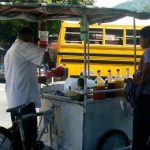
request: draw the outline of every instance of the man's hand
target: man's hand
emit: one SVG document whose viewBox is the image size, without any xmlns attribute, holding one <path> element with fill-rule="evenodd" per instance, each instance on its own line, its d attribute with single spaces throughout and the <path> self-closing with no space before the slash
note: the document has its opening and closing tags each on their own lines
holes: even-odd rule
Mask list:
<svg viewBox="0 0 150 150">
<path fill-rule="evenodd" d="M 50 58 L 49 52 L 47 50 L 44 54 L 43 59 L 43 63 L 47 63 L 51 61 Z"/>
<path fill-rule="evenodd" d="M 51 69 L 56 67 L 56 63 L 55 62 L 51 60 L 49 53 L 50 52 L 45 52 L 43 59 L 43 63 L 47 63 L 49 67 L 49 70 L 51 70 Z"/>
<path fill-rule="evenodd" d="M 51 68 L 56 68 L 56 63 L 53 61 L 52 60 L 49 64 L 49 70 L 53 69 Z"/>
<path fill-rule="evenodd" d="M 138 85 L 142 85 L 143 83 L 142 77 L 141 76 L 137 78 L 132 80 L 133 84 Z"/>
<path fill-rule="evenodd" d="M 132 82 L 133 79 L 132 78 L 131 78 L 124 79 L 124 82 L 127 83 L 130 81 Z"/>
<path fill-rule="evenodd" d="M 46 76 L 41 76 L 39 77 L 38 78 L 38 82 L 41 84 L 46 84 L 47 78 Z"/>
</svg>

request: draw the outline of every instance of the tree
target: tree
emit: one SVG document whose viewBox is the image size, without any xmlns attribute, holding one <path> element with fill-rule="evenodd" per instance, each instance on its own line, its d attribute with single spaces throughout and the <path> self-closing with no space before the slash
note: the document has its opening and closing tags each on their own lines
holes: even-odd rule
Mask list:
<svg viewBox="0 0 150 150">
<path fill-rule="evenodd" d="M 37 31 L 37 23 L 29 22 L 28 22 L 24 20 L 12 20 L 10 21 L 0 21 L 0 32 L 1 30 L 0 39 L 0 46 L 1 46 L 7 49 L 12 43 L 15 39 L 17 34 L 17 32 L 21 27 L 26 26 L 30 26 L 32 27 L 34 32 L 36 33 Z"/>
<path fill-rule="evenodd" d="M 148 12 L 150 12 L 150 4 L 146 5 L 146 7 L 144 7 L 143 11 Z"/>
<path fill-rule="evenodd" d="M 93 5 L 94 1 L 95 0 L 61 0 L 63 1 L 57 0 L 52 0 L 53 3 L 58 3 L 62 2 L 60 3 L 73 4 L 78 4 L 89 5 Z"/>
<path fill-rule="evenodd" d="M 8 2 L 21 3 L 19 2 L 23 3 L 21 2 L 32 3 L 49 3 L 47 4 L 54 3 L 58 3 L 73 4 L 78 4 L 89 5 L 93 5 L 94 1 L 95 0 L 2 0 Z"/>
</svg>

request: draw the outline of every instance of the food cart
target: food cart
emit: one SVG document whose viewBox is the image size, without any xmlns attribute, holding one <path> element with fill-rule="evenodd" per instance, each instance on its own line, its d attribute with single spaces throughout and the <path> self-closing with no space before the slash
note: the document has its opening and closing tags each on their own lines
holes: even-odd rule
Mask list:
<svg viewBox="0 0 150 150">
<path fill-rule="evenodd" d="M 103 100 L 99 100 L 95 101 L 87 96 L 90 91 L 87 90 L 87 79 L 88 75 L 85 73 L 89 71 L 90 57 L 89 58 L 88 30 L 88 24 L 106 22 L 113 21 L 119 18 L 126 16 L 131 16 L 143 19 L 149 18 L 150 14 L 142 12 L 134 12 L 125 10 L 108 8 L 101 8 L 90 6 L 63 5 L 59 5 L 53 4 L 49 5 L 45 4 L 31 4 L 23 3 L 19 4 L 11 3 L 0 3 L 0 20 L 24 19 L 30 21 L 39 22 L 45 20 L 58 20 L 68 19 L 77 20 L 82 19 L 82 31 L 84 43 L 84 70 L 85 74 L 84 83 L 84 89 L 81 91 L 75 91 L 79 94 L 84 94 L 84 101 L 79 101 L 74 98 L 56 95 L 55 91 L 63 91 L 64 83 L 60 84 L 54 84 L 43 87 L 42 96 L 42 109 L 47 109 L 54 106 L 54 110 L 55 114 L 54 117 L 56 121 L 57 130 L 56 135 L 55 141 L 54 148 L 60 150 L 95 150 L 97 149 L 102 150 L 109 150 L 113 149 L 116 150 L 120 150 L 129 145 L 132 139 L 132 116 L 129 112 L 125 101 L 123 97 L 107 98 Z M 50 143 L 49 138 L 45 138 L 46 141 L 51 147 L 53 143 Z M 47 137 L 51 134 L 48 129 Z M 43 124 L 47 119 L 44 119 Z"/>
<path fill-rule="evenodd" d="M 128 110 L 125 104 L 125 100 L 121 97 L 113 98 L 107 98 L 103 100 L 98 100 L 94 102 L 92 98 L 86 99 L 86 105 L 84 105 L 84 102 L 80 102 L 75 99 L 70 99 L 72 98 L 56 95 L 54 95 L 54 91 L 59 89 L 63 91 L 63 84 L 54 84 L 49 87 L 45 87 L 43 95 L 42 105 L 42 109 L 47 109 L 53 105 L 55 109 L 55 117 L 57 124 L 58 133 L 57 134 L 57 142 L 58 146 L 57 149 L 64 150 L 93 150 L 100 149 L 105 150 L 109 149 L 113 147 L 114 149 L 118 150 L 129 145 L 132 138 L 132 114 Z"/>
<path fill-rule="evenodd" d="M 127 103 L 123 97 L 107 98 L 103 100 L 98 100 L 96 101 L 92 98 L 88 98 L 88 94 L 95 92 L 88 90 L 88 82 L 90 63 L 89 53 L 88 32 L 88 22 L 85 15 L 81 17 L 81 31 L 82 37 L 84 41 L 84 90 L 78 89 L 72 89 L 71 85 L 71 92 L 84 95 L 83 101 L 76 100 L 76 97 L 67 97 L 62 95 L 60 96 L 55 93 L 56 91 L 60 91 L 63 93 L 65 87 L 67 83 L 55 85 L 55 84 L 50 85 L 43 88 L 42 99 L 43 103 L 42 105 L 42 109 L 47 109 L 53 106 L 54 108 L 55 116 L 57 127 L 57 141 L 54 142 L 57 144 L 49 143 L 50 146 L 55 149 L 66 150 L 103 150 L 116 149 L 114 150 L 128 149 L 130 148 L 130 144 L 132 140 L 132 115 L 128 112 Z M 101 92 L 106 93 L 119 91 L 124 89 L 118 89 L 110 90 L 96 91 L 97 92 Z M 75 84 L 77 83 L 77 79 L 74 83 Z M 51 135 L 50 131 L 47 133 Z M 44 121 L 47 122 L 46 118 Z"/>
</svg>

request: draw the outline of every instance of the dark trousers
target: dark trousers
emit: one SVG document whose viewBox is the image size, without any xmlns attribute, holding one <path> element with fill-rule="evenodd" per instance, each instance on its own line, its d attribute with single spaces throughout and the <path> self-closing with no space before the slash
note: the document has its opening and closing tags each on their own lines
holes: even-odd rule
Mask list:
<svg viewBox="0 0 150 150">
<path fill-rule="evenodd" d="M 146 143 L 148 142 L 148 138 L 150 137 L 150 94 L 141 94 L 137 106 L 134 111 L 133 128 L 133 146 L 132 150 L 150 150 L 150 143 Z"/>
<path fill-rule="evenodd" d="M 26 142 L 28 149 L 29 150 L 35 145 L 37 136 L 37 118 L 29 118 L 23 121 L 23 128 L 25 136 Z M 22 150 L 21 137 L 20 138 L 19 128 L 17 127 L 18 128 L 14 131 L 15 137 L 14 141 L 15 145 L 15 149 L 18 150 Z M 34 103 L 31 103 L 21 109 L 21 114 L 23 115 L 31 113 L 35 113 L 36 112 Z M 15 112 L 11 112 L 11 116 L 12 122 L 14 122 L 16 117 L 14 116 L 16 116 L 16 112 L 14 111 Z M 17 108 L 18 110 L 18 107 Z"/>
</svg>

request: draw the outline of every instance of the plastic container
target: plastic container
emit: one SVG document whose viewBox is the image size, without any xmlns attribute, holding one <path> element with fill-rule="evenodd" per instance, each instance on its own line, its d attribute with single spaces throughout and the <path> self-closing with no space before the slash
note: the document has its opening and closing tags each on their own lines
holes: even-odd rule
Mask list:
<svg viewBox="0 0 150 150">
<path fill-rule="evenodd" d="M 67 95 L 71 95 L 67 93 L 72 93 L 72 91 L 76 90 L 80 90 L 80 87 L 78 85 L 78 78 L 67 78 L 64 84 L 64 94 Z M 91 80 L 87 79 L 87 87 L 91 87 L 95 85 L 93 84 L 95 84 L 93 80 Z M 74 93 L 73 94 L 74 96 Z"/>
<path fill-rule="evenodd" d="M 95 79 L 95 83 L 99 86 L 100 85 L 104 85 L 105 83 L 106 82 L 102 79 L 101 74 L 101 70 L 97 70 L 97 78 Z"/>
<path fill-rule="evenodd" d="M 96 100 L 101 100 L 106 98 L 106 97 L 105 93 L 93 93 L 93 99 Z M 94 91 L 99 90 L 105 90 L 105 86 L 101 85 L 97 86 L 95 89 L 94 87 Z"/>
<path fill-rule="evenodd" d="M 76 96 L 78 95 L 74 92 L 72 92 L 78 88 L 77 81 L 77 79 L 75 78 L 67 78 L 64 84 L 64 95 L 70 97 Z"/>
<path fill-rule="evenodd" d="M 38 44 L 39 48 L 46 48 L 48 45 L 48 38 L 49 32 L 47 31 L 39 31 L 39 35 L 40 41 L 38 41 Z"/>
<path fill-rule="evenodd" d="M 109 98 L 114 98 L 115 96 L 115 92 L 108 92 L 107 94 L 106 92 L 106 96 Z M 108 84 L 107 89 L 115 89 L 115 83 L 113 82 L 109 83 Z"/>
<path fill-rule="evenodd" d="M 124 88 L 124 81 L 123 80 L 121 81 L 115 81 L 115 89 Z M 115 94 L 116 97 L 119 97 L 124 95 L 124 92 L 122 91 L 116 91 Z"/>
<path fill-rule="evenodd" d="M 120 69 L 117 69 L 116 72 L 117 73 L 115 79 L 115 89 L 123 88 L 124 86 L 124 80 L 122 76 L 120 76 Z M 116 98 L 117 97 L 123 96 L 123 91 L 116 91 L 115 94 Z"/>
</svg>

